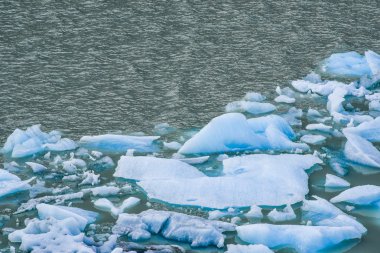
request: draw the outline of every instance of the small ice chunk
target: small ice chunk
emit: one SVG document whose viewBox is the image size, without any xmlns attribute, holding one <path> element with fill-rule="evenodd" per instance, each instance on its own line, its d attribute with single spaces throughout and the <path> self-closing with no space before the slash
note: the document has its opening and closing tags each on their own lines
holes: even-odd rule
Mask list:
<svg viewBox="0 0 380 253">
<path fill-rule="evenodd" d="M 289 97 L 285 95 L 281 95 L 277 96 L 274 100 L 275 102 L 280 103 L 285 103 L 290 104 L 295 103 L 296 99 L 294 98 Z"/>
<path fill-rule="evenodd" d="M 254 92 L 250 92 L 245 95 L 244 100 L 245 100 L 253 102 L 261 102 L 265 100 L 266 98 L 266 97 L 259 93 Z"/>
<path fill-rule="evenodd" d="M 120 188 L 113 186 L 98 186 L 100 187 L 91 188 L 90 191 L 91 191 L 93 196 L 98 196 L 102 197 L 111 196 L 117 195 L 120 191 Z"/>
<path fill-rule="evenodd" d="M 89 136 L 83 136 L 80 140 L 79 144 L 80 146 L 91 150 L 95 150 L 103 152 L 114 153 L 124 153 L 129 149 L 133 149 L 139 152 L 152 152 L 155 150 L 153 142 L 159 138 L 159 136 L 129 136 L 125 135 L 105 134 L 107 135 Z"/>
<path fill-rule="evenodd" d="M 92 152 L 91 150 L 91 155 L 96 158 L 98 159 L 99 158 L 104 155 L 103 154 L 103 153 L 99 151 L 93 150 Z"/>
<path fill-rule="evenodd" d="M 112 159 L 108 156 L 105 156 L 100 159 L 95 161 L 93 161 L 88 164 L 88 168 L 95 171 L 102 171 L 114 168 L 115 164 Z"/>
<path fill-rule="evenodd" d="M 367 62 L 373 76 L 375 76 L 379 74 L 380 72 L 380 55 L 370 50 L 369 50 L 365 52 L 365 58 Z"/>
<path fill-rule="evenodd" d="M 294 126 L 294 125 L 298 126 L 302 125 L 302 123 L 300 119 L 303 115 L 303 111 L 294 107 L 293 107 L 289 109 L 287 113 L 281 115 L 290 125 Z"/>
<path fill-rule="evenodd" d="M 84 185 L 88 184 L 93 185 L 99 184 L 100 181 L 99 178 L 101 176 L 94 173 L 91 171 L 85 171 L 83 175 L 83 181 L 78 185 Z"/>
<path fill-rule="evenodd" d="M 94 212 L 85 210 L 78 208 L 74 207 L 60 206 L 44 204 L 37 204 L 36 206 L 38 213 L 39 218 L 41 219 L 45 219 L 53 217 L 54 218 L 58 220 L 63 220 L 67 218 L 74 218 L 76 221 L 80 229 L 82 230 L 89 224 L 95 222 L 96 218 L 97 218 L 98 214 Z"/>
<path fill-rule="evenodd" d="M 357 239 L 361 238 L 362 234 L 352 227 L 340 227 L 318 226 L 288 225 L 256 224 L 246 225 L 237 227 L 238 236 L 242 240 L 248 243 L 255 244 L 262 244 L 272 248 L 280 248 L 289 247 L 295 249 L 296 252 L 301 253 L 321 252 L 325 249 L 332 247 L 346 240 Z"/>
<path fill-rule="evenodd" d="M 165 135 L 175 132 L 176 129 L 168 124 L 169 123 L 159 123 L 154 126 L 154 132 L 159 135 Z"/>
<path fill-rule="evenodd" d="M 125 199 L 120 206 L 116 207 L 112 202 L 105 198 L 103 198 L 99 199 L 94 202 L 94 206 L 99 209 L 108 212 L 117 217 L 120 214 L 136 206 L 140 203 L 140 199 L 139 199 L 135 197 L 130 197 L 126 199 Z"/>
<path fill-rule="evenodd" d="M 350 183 L 343 179 L 334 175 L 330 174 L 326 174 L 326 176 L 325 187 L 334 188 L 340 188 L 349 187 L 350 185 Z"/>
<path fill-rule="evenodd" d="M 360 186 L 357 186 L 346 190 L 342 192 L 341 193 L 330 200 L 333 203 L 344 202 L 356 205 L 370 205 L 375 204 L 375 203 L 380 201 L 380 188 L 379 186 L 371 185 L 364 185 Z"/>
<path fill-rule="evenodd" d="M 122 156 L 118 162 L 114 175 L 114 177 L 120 177 L 128 179 L 139 180 L 154 179 L 177 178 L 193 178 L 204 177 L 204 174 L 202 173 L 196 168 L 186 163 L 180 161 L 176 159 L 169 159 L 152 157 L 148 157 L 138 156 L 139 157 Z"/>
<path fill-rule="evenodd" d="M 252 245 L 238 245 L 228 244 L 227 247 L 227 251 L 224 253 L 274 253 L 274 252 L 264 245 L 260 244 Z"/>
<path fill-rule="evenodd" d="M 291 206 L 292 205 L 286 205 L 286 207 L 281 211 L 276 210 L 278 209 L 273 209 L 268 215 L 269 220 L 273 222 L 281 222 L 288 221 L 296 219 L 296 215 L 293 210 Z"/>
<path fill-rule="evenodd" d="M 209 156 L 203 156 L 199 157 L 183 158 L 179 158 L 177 159 L 183 162 L 187 163 L 191 165 L 196 164 L 201 164 L 206 162 L 209 158 Z"/>
<path fill-rule="evenodd" d="M 318 123 L 316 124 L 308 124 L 306 127 L 307 130 L 318 131 L 322 132 L 329 133 L 332 131 L 332 126 L 329 126 L 322 123 Z"/>
<path fill-rule="evenodd" d="M 369 106 L 369 110 L 372 111 L 380 111 L 380 100 L 372 100 L 374 101 L 370 101 Z"/>
<path fill-rule="evenodd" d="M 324 143 L 326 139 L 326 137 L 321 135 L 316 135 L 306 134 L 308 135 L 303 135 L 300 140 L 303 142 L 314 145 L 319 145 Z"/>
<path fill-rule="evenodd" d="M 179 150 L 181 147 L 183 145 L 178 142 L 172 141 L 174 142 L 163 142 L 164 147 L 168 149 L 175 150 Z"/>
<path fill-rule="evenodd" d="M 314 83 L 321 83 L 322 81 L 321 76 L 313 71 L 307 75 L 304 79 L 304 80 Z"/>
<path fill-rule="evenodd" d="M 77 158 L 71 158 L 70 160 L 62 162 L 62 166 L 65 171 L 69 173 L 75 173 L 77 169 L 78 168 L 82 168 L 86 167 L 86 162 L 84 160 Z"/>
<path fill-rule="evenodd" d="M 322 117 L 321 113 L 314 109 L 310 108 L 309 108 L 307 113 L 307 117 L 310 118 L 317 118 Z"/>
<path fill-rule="evenodd" d="M 30 189 L 30 187 L 29 183 L 35 179 L 36 178 L 32 178 L 28 180 L 23 181 L 22 182 L 20 178 L 13 174 L 5 170 L 1 169 L 0 170 L 0 198 L 13 194 Z"/>
<path fill-rule="evenodd" d="M 32 162 L 25 162 L 25 164 L 27 164 L 32 169 L 34 173 L 39 173 L 47 170 L 47 168 L 43 165 L 38 163 Z"/>
<path fill-rule="evenodd" d="M 275 106 L 269 103 L 256 102 L 246 101 L 233 101 L 235 102 L 228 103 L 226 107 L 226 112 L 247 112 L 254 115 L 264 114 L 272 112 L 276 110 Z"/>
<path fill-rule="evenodd" d="M 262 219 L 263 217 L 262 209 L 258 206 L 256 205 L 252 205 L 254 206 L 251 206 L 249 211 L 248 212 L 244 214 L 244 216 L 250 219 Z"/>
</svg>

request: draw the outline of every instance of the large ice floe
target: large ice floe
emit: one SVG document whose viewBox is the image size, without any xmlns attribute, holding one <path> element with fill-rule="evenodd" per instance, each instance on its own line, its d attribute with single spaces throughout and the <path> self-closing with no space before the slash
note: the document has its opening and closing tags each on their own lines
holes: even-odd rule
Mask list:
<svg viewBox="0 0 380 253">
<path fill-rule="evenodd" d="M 292 141 L 295 137 L 294 132 L 286 121 L 279 116 L 273 115 L 259 118 L 247 119 L 243 114 L 237 113 L 229 113 L 217 117 L 213 119 L 203 128 L 182 146 L 178 153 L 186 154 L 207 153 L 218 153 L 235 151 L 254 150 L 269 150 L 284 151 L 305 150 L 310 149 L 305 143 L 297 143 Z"/>
<path fill-rule="evenodd" d="M 161 175 L 168 175 L 167 179 L 159 179 L 143 180 L 138 183 L 147 193 L 150 198 L 157 199 L 168 203 L 180 205 L 208 207 L 221 209 L 231 207 L 247 207 L 252 205 L 275 206 L 279 206 L 287 204 L 292 204 L 303 200 L 308 191 L 308 174 L 304 171 L 315 165 L 322 162 L 318 157 L 311 155 L 285 154 L 276 155 L 257 154 L 253 155 L 239 156 L 223 160 L 223 171 L 224 175 L 219 177 L 209 177 L 204 175 L 200 175 L 193 178 L 185 178 L 174 172 L 171 176 L 164 172 Z M 147 168 L 144 166 L 134 168 L 135 175 L 139 169 L 143 171 Z M 154 162 L 149 166 L 154 169 Z M 160 174 L 157 170 L 156 174 Z"/>
<path fill-rule="evenodd" d="M 35 125 L 30 127 L 25 130 L 17 129 L 8 137 L 6 142 L 1 150 L 2 153 L 9 155 L 13 158 L 20 158 L 34 155 L 40 153 L 48 151 L 61 151 L 72 150 L 76 148 L 77 144 L 73 141 L 69 139 L 65 138 L 61 138 L 61 133 L 58 131 L 52 131 L 48 133 L 42 132 L 39 125 Z"/>
<path fill-rule="evenodd" d="M 80 146 L 91 150 L 95 150 L 103 152 L 116 153 L 122 153 L 132 149 L 138 152 L 152 152 L 156 150 L 154 146 L 153 142 L 159 138 L 159 136 L 129 136 L 125 135 L 105 134 L 107 135 L 89 136 L 84 136 L 80 139 L 79 144 Z"/>
<path fill-rule="evenodd" d="M 183 253 L 191 247 L 214 247 L 213 251 L 225 250 L 230 253 L 273 252 L 291 249 L 299 253 L 328 252 L 343 252 L 367 235 L 367 229 L 363 226 L 361 217 L 353 217 L 361 209 L 378 209 L 380 205 L 380 186 L 367 184 L 350 188 L 350 184 L 357 185 L 353 169 L 379 173 L 380 153 L 377 146 L 380 141 L 380 93 L 376 90 L 380 81 L 380 56 L 371 50 L 361 54 L 354 52 L 333 54 L 322 62 L 319 68 L 302 79 L 291 82 L 290 87 L 277 87 L 271 94 L 247 93 L 242 100 L 229 103 L 224 110 L 228 112 L 212 119 L 198 131 L 178 129 L 166 123 L 157 124 L 146 136 L 140 132 L 133 135 L 110 134 L 82 137 L 78 143 L 63 137 L 59 131 L 43 132 L 38 124 L 23 130 L 17 129 L 8 137 L 1 151 L 4 169 L 0 169 L 0 199 L 5 206 L 0 216 L 0 223 L 3 227 L 2 234 L 15 244 L 9 245 L 9 252 L 83 252 L 109 253 L 132 252 Z M 332 191 L 343 191 L 331 198 Z M 329 196 L 330 202 L 318 196 Z M 349 174 L 349 183 L 344 177 Z"/>
</svg>

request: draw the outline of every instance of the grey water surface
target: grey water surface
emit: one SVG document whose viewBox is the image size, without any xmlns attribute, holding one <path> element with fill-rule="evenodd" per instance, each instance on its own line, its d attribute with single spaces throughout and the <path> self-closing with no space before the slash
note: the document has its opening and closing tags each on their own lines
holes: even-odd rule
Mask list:
<svg viewBox="0 0 380 253">
<path fill-rule="evenodd" d="M 227 103 L 241 98 L 246 92 L 254 91 L 273 96 L 276 85 L 287 86 L 291 80 L 301 78 L 317 67 L 318 62 L 335 52 L 372 50 L 380 53 L 380 1 L 344 1 L 300 0 L 278 1 L 269 0 L 249 1 L 92 1 L 28 1 L 5 1 L 0 1 L 0 145 L 15 128 L 24 128 L 33 124 L 41 124 L 45 130 L 60 129 L 67 136 L 77 141 L 82 135 L 101 134 L 111 132 L 151 132 L 155 124 L 165 122 L 182 129 L 201 127 L 214 117 L 223 113 Z M 359 244 L 349 252 L 379 252 L 380 219 L 372 219 L 358 215 L 359 219 L 370 231 Z M 353 172 L 348 178 L 352 185 L 369 184 L 380 184 L 380 174 L 366 176 Z M 324 197 L 332 197 L 336 193 L 319 193 Z M 307 109 L 308 105 L 298 105 L 303 109 Z"/>
</svg>

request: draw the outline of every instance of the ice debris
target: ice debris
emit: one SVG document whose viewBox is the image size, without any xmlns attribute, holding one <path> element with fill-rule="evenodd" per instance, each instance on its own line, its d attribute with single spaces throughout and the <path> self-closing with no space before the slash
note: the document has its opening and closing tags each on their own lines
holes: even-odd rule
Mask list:
<svg viewBox="0 0 380 253">
<path fill-rule="evenodd" d="M 202 247 L 212 245 L 219 247 L 224 247 L 224 237 L 223 232 L 228 231 L 234 231 L 236 227 L 232 224 L 219 221 L 213 221 L 194 216 L 178 213 L 166 211 L 158 211 L 150 209 L 139 214 L 120 214 L 115 226 L 112 229 L 113 233 L 121 235 L 128 235 L 133 240 L 145 240 L 150 238 L 152 234 L 160 234 L 165 238 L 178 241 L 191 243 L 191 247 Z"/>
<path fill-rule="evenodd" d="M 61 138 L 61 133 L 58 131 L 52 131 L 48 133 L 42 132 L 39 125 L 33 125 L 25 130 L 17 129 L 8 137 L 4 146 L 1 150 L 2 153 L 9 155 L 13 158 L 21 158 L 26 157 L 45 152 L 52 151 L 61 151 L 72 150 L 76 148 L 77 146 L 75 142 L 69 139 L 65 138 Z"/>
</svg>

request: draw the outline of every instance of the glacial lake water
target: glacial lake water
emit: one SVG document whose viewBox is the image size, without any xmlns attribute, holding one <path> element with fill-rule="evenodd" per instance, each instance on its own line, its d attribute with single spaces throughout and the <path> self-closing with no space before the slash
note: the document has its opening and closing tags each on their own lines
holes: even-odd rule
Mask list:
<svg viewBox="0 0 380 253">
<path fill-rule="evenodd" d="M 316 68 L 321 60 L 336 52 L 355 51 L 362 53 L 369 49 L 380 53 L 380 5 L 379 1 L 200 1 L 43 1 L 0 1 L 0 142 L 4 143 L 15 128 L 25 128 L 34 124 L 41 124 L 45 130 L 59 129 L 67 137 L 77 140 L 84 135 L 142 132 L 152 135 L 155 124 L 166 122 L 179 129 L 201 128 L 214 117 L 224 113 L 226 104 L 239 99 L 252 90 L 267 95 L 269 101 L 274 100 L 276 86 L 286 87 L 292 81 L 303 77 Z M 347 252 L 379 252 L 380 214 L 373 218 L 354 212 L 354 216 L 368 229 L 368 233 L 359 244 Z M 364 175 L 353 170 L 346 178 L 353 186 L 365 184 L 379 185 L 380 175 L 377 171 L 370 175 Z M 314 186 L 320 180 L 324 178 L 323 172 L 317 172 L 311 176 L 310 192 L 329 199 L 337 194 Z M 75 206 L 95 210 L 92 203 L 88 200 Z M 3 207 L 17 207 L 12 201 L 13 197 L 2 203 Z M 331 150 L 342 146 L 342 142 L 326 143 Z M 294 106 L 306 110 L 310 104 L 299 102 Z M 189 208 L 183 212 L 204 215 L 201 211 Z M 9 244 L 4 235 L 1 239 L 1 247 L 7 248 Z M 154 204 L 157 209 L 173 209 L 168 205 Z M 110 172 L 102 176 L 106 182 L 113 180 Z M 114 218 L 105 216 L 104 223 L 114 223 Z M 15 223 L 13 216 L 6 226 L 12 227 Z M 217 252 L 216 248 L 207 248 L 204 252 Z M 325 108 L 325 101 L 315 107 Z"/>
</svg>

